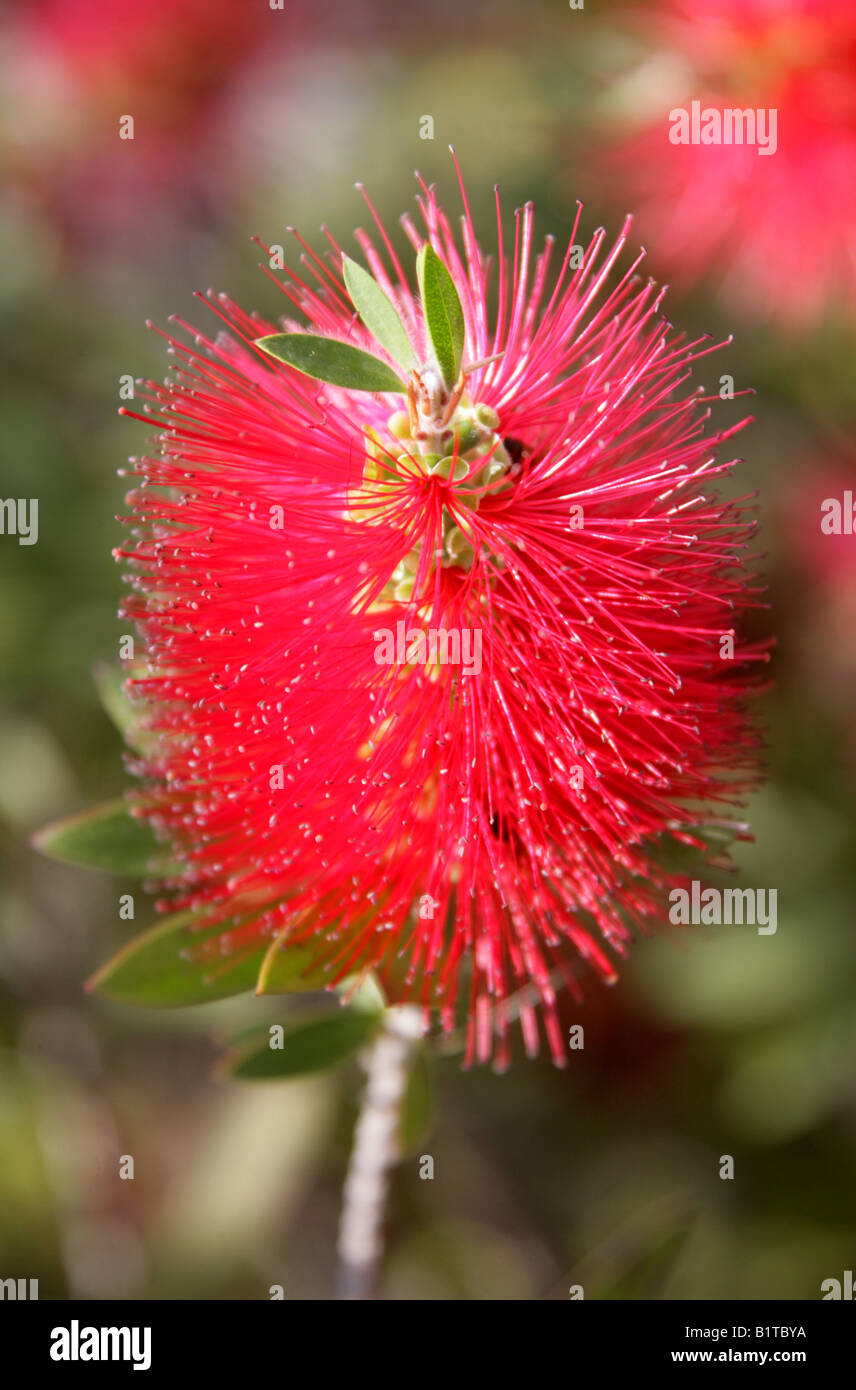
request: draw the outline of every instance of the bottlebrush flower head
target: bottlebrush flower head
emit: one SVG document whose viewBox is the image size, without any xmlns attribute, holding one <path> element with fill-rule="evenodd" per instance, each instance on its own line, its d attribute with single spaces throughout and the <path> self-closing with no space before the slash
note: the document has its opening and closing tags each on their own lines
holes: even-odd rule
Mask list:
<svg viewBox="0 0 856 1390">
<path fill-rule="evenodd" d="M 661 316 L 662 291 L 636 276 L 641 256 L 618 274 L 630 220 L 612 247 L 601 229 L 581 248 L 578 211 L 566 250 L 535 249 L 532 205 L 517 211 L 509 247 L 497 201 L 497 257 L 482 253 L 466 205 L 459 241 L 433 190 L 421 185 L 421 224 L 402 218 L 416 265 L 402 261 L 377 217 L 377 237 L 357 231 L 362 265 L 331 239 L 325 256 L 302 242 L 301 272 L 268 273 L 288 300 L 284 330 L 245 313 L 225 295 L 208 296 L 221 330 L 167 338 L 175 363 L 169 382 L 142 393 L 159 433 L 128 498 L 134 539 L 122 549 L 133 585 L 124 610 L 144 638 L 144 670 L 128 683 L 147 725 L 139 813 L 150 818 L 182 863 L 169 903 L 196 913 L 213 966 L 275 940 L 274 950 L 307 951 L 314 974 L 332 983 L 373 971 L 390 1001 L 416 1000 L 452 1029 L 458 1004 L 468 1017 L 469 1056 L 507 1063 L 511 1020 L 518 1019 L 530 1054 L 539 1048 L 539 1013 L 556 1062 L 565 1060 L 555 995 L 563 984 L 577 992 L 581 960 L 610 983 L 636 929 L 657 923 L 671 878 L 651 853 L 659 838 L 704 845 L 705 828 L 724 825 L 756 774 L 757 740 L 745 711 L 767 653 L 737 635 L 740 614 L 760 601 L 746 547 L 754 527 L 750 499 L 725 501 L 714 488 L 732 466 L 714 453 L 740 425 L 711 434 L 705 397 L 688 378 L 711 344 L 677 336 Z M 722 659 L 723 637 L 733 638 L 733 659 Z"/>
<path fill-rule="evenodd" d="M 643 10 L 647 36 L 653 23 L 659 53 L 613 92 L 633 94 L 632 127 L 600 162 L 611 189 L 635 200 L 641 229 L 676 284 L 687 285 L 704 279 L 722 287 L 735 307 L 799 329 L 815 322 L 828 308 L 852 316 L 856 304 L 856 11 L 850 0 L 664 0 Z M 748 113 L 735 128 L 734 143 L 707 143 L 710 131 L 692 143 L 670 143 L 672 113 L 689 109 L 695 100 L 700 111 Z M 750 132 L 759 120 L 770 147 L 761 154 Z M 775 140 L 770 142 L 770 112 L 775 122 Z"/>
</svg>

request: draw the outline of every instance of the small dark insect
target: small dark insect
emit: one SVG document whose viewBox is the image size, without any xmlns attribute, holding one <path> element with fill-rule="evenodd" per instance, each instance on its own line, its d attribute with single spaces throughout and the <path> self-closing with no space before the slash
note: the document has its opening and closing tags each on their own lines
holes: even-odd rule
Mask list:
<svg viewBox="0 0 856 1390">
<path fill-rule="evenodd" d="M 529 452 L 529 447 L 522 441 L 512 436 L 508 436 L 503 439 L 503 444 L 507 452 L 513 463 L 520 463 L 524 455 Z"/>
<path fill-rule="evenodd" d="M 523 441 L 513 436 L 506 436 L 503 440 L 503 444 L 508 455 L 511 460 L 511 466 L 509 474 L 510 479 L 518 479 L 528 471 L 532 452 L 531 447 Z"/>
</svg>

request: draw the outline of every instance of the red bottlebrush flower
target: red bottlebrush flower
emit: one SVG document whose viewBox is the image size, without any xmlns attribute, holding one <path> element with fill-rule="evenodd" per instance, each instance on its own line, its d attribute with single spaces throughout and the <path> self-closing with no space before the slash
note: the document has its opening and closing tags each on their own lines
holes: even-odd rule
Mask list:
<svg viewBox="0 0 856 1390">
<path fill-rule="evenodd" d="M 737 307 L 797 328 L 817 320 L 827 307 L 853 315 L 856 299 L 856 11 L 849 0 L 665 0 L 655 12 L 645 8 L 646 30 L 653 24 L 660 51 L 656 66 L 650 66 L 652 96 L 647 100 L 644 73 L 639 71 L 633 85 L 635 104 L 641 113 L 636 129 L 605 160 L 611 187 L 636 201 L 642 231 L 656 243 L 658 257 L 678 284 L 689 285 L 704 275 L 714 277 Z M 715 122 L 693 143 L 671 143 L 673 112 L 690 109 L 697 101 L 701 127 L 705 111 L 764 113 L 751 144 L 751 119 L 725 129 L 736 143 L 703 143 L 715 133 Z M 770 111 L 776 119 L 772 140 L 769 125 Z"/>
<path fill-rule="evenodd" d="M 509 1021 L 519 1018 L 528 1052 L 537 1052 L 539 1009 L 555 1061 L 566 1055 L 556 1011 L 557 985 L 575 990 L 579 956 L 610 983 L 636 927 L 657 918 L 670 877 L 653 862 L 651 842 L 667 833 L 695 845 L 754 780 L 757 742 L 744 709 L 765 651 L 736 637 L 735 621 L 759 599 L 744 548 L 754 528 L 747 499 L 723 501 L 713 484 L 732 467 L 713 453 L 739 426 L 708 435 L 704 398 L 687 385 L 692 365 L 711 348 L 675 335 L 660 315 L 662 292 L 635 276 L 641 256 L 611 282 L 630 224 L 610 249 L 600 229 L 584 250 L 576 245 L 580 213 L 557 269 L 550 240 L 536 255 L 531 204 L 515 214 L 513 253 L 507 256 L 499 210 L 495 286 L 467 210 L 461 246 L 430 188 L 418 200 L 425 231 L 402 219 L 417 257 L 418 295 L 379 220 L 381 251 L 363 230 L 356 235 L 372 276 L 332 246 L 325 259 L 303 246 L 303 278 L 287 270 L 281 288 L 311 328 L 288 321 L 284 335 L 220 295 L 210 301 L 224 328 L 214 337 L 168 338 L 177 363 L 167 385 L 148 384 L 147 407 L 161 431 L 154 454 L 133 464 L 139 483 L 128 499 L 137 541 L 123 550 L 134 586 L 125 610 L 145 639 L 145 672 L 129 685 L 148 713 L 142 810 L 173 844 L 185 867 L 169 905 L 195 909 L 202 924 L 230 923 L 228 941 L 206 941 L 200 951 L 252 952 L 269 935 L 305 949 L 331 982 L 374 970 L 390 1000 L 418 1000 L 451 1028 L 463 978 L 467 978 L 470 1057 L 507 1062 Z"/>
</svg>

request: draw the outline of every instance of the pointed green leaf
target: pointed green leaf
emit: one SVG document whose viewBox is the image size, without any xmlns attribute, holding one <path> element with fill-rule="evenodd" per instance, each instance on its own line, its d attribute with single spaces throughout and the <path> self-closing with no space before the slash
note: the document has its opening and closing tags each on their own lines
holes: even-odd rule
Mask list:
<svg viewBox="0 0 856 1390">
<path fill-rule="evenodd" d="M 95 973 L 87 983 L 87 990 L 116 1002 L 153 1007 L 180 1007 L 225 998 L 254 989 L 261 963 L 268 948 L 267 941 L 252 949 L 203 961 L 197 957 L 200 943 L 223 936 L 230 924 L 198 930 L 191 929 L 196 913 L 186 911 L 174 915 L 134 939 Z"/>
<path fill-rule="evenodd" d="M 321 970 L 313 964 L 318 953 L 303 945 L 289 944 L 287 939 L 291 928 L 286 928 L 267 948 L 259 973 L 256 988 L 257 995 L 270 995 L 323 990 L 330 984 L 330 972 Z"/>
<path fill-rule="evenodd" d="M 285 1036 L 282 1047 L 271 1047 L 271 1034 L 267 1030 L 261 1038 L 239 1050 L 226 1059 L 221 1074 L 245 1080 L 273 1080 L 303 1075 L 327 1069 L 341 1062 L 364 1045 L 381 1025 L 381 1015 L 343 1010 L 305 1022 L 291 1029 Z"/>
<path fill-rule="evenodd" d="M 132 816 L 128 803 L 121 798 L 98 806 L 86 812 L 51 823 L 37 832 L 32 838 L 33 846 L 47 856 L 66 862 L 117 874 L 141 877 L 164 876 L 176 871 L 176 866 L 170 863 L 166 848 L 158 842 L 148 821 Z"/>
<path fill-rule="evenodd" d="M 417 256 L 417 275 L 426 325 L 438 365 L 447 386 L 452 387 L 457 380 L 461 366 L 464 342 L 464 318 L 462 306 L 453 280 L 447 268 L 430 244 L 426 243 Z"/>
<path fill-rule="evenodd" d="M 369 392 L 390 392 L 403 393 L 406 388 L 404 383 L 386 363 L 363 350 L 337 340 L 306 333 L 284 333 L 265 336 L 255 341 L 255 345 L 271 356 L 306 375 L 343 388 Z"/>
<path fill-rule="evenodd" d="M 360 265 L 345 255 L 343 259 L 343 275 L 347 290 L 366 327 L 378 343 L 407 371 L 416 366 L 415 355 L 403 323 L 396 309 L 377 281 Z"/>
</svg>

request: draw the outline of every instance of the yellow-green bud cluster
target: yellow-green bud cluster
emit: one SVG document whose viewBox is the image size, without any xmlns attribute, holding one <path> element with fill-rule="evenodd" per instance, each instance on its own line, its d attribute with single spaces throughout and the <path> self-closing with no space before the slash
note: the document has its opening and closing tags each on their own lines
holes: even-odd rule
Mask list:
<svg viewBox="0 0 856 1390">
<path fill-rule="evenodd" d="M 402 451 L 396 454 L 372 428 L 365 431 L 365 459 L 361 484 L 352 497 L 347 515 L 353 522 L 379 527 L 388 523 L 390 501 L 401 477 L 436 477 L 452 485 L 455 508 L 460 519 L 461 508 L 476 512 L 486 492 L 500 490 L 513 465 L 499 433 L 500 417 L 492 407 L 474 402 L 464 393 L 448 423 L 430 421 L 431 428 L 424 433 L 418 416 L 414 435 L 409 414 L 399 409 L 388 418 L 387 427 L 392 440 L 401 441 Z M 472 541 L 447 504 L 442 512 L 442 540 L 434 560 L 446 567 L 470 568 L 476 555 Z M 385 601 L 407 602 L 413 597 L 422 546 L 420 541 L 396 567 L 385 589 Z"/>
<path fill-rule="evenodd" d="M 394 437 L 410 444 L 410 449 L 397 457 L 402 471 L 419 471 L 457 484 L 454 495 L 457 506 L 477 510 L 487 488 L 493 490 L 511 470 L 511 460 L 497 431 L 500 423 L 497 412 L 485 404 L 473 404 L 465 395 L 442 435 L 442 441 L 449 451 L 441 454 L 421 448 L 419 439 L 412 439 L 409 416 L 403 411 L 396 411 L 388 420 L 388 428 Z M 450 509 L 443 507 L 441 554 L 437 557 L 442 565 L 470 568 L 475 554 L 471 540 L 457 523 Z M 400 601 L 408 601 L 413 593 L 420 549 L 418 545 L 396 568 L 388 586 L 391 596 Z"/>
</svg>

